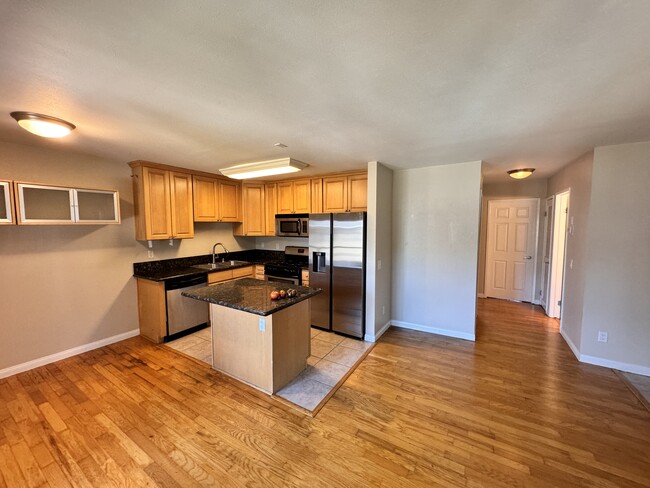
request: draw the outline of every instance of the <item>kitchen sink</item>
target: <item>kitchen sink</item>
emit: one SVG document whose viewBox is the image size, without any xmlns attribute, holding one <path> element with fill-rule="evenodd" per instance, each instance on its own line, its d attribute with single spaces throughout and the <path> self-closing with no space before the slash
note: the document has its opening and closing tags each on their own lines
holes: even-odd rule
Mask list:
<svg viewBox="0 0 650 488">
<path fill-rule="evenodd" d="M 195 268 L 211 271 L 227 269 L 236 266 L 240 266 L 250 264 L 250 263 L 244 261 L 233 260 L 223 261 L 212 263 L 191 266 Z"/>
</svg>

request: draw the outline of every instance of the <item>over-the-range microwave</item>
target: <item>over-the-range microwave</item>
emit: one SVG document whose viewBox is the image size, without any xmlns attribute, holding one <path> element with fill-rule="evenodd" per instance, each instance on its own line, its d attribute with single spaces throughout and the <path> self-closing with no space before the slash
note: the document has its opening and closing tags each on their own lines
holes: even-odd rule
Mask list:
<svg viewBox="0 0 650 488">
<path fill-rule="evenodd" d="M 276 214 L 275 233 L 276 236 L 294 237 L 309 237 L 309 214 Z"/>
</svg>

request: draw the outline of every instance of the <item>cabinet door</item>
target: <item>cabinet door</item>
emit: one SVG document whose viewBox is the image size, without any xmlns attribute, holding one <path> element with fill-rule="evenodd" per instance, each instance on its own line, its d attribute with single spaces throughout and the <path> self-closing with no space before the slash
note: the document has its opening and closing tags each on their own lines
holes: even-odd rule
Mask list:
<svg viewBox="0 0 650 488">
<path fill-rule="evenodd" d="M 311 180 L 293 181 L 293 199 L 294 203 L 293 208 L 295 213 L 310 213 L 311 209 Z"/>
<path fill-rule="evenodd" d="M 17 183 L 18 204 L 18 222 L 22 224 L 50 224 L 73 223 L 75 219 L 74 210 L 74 191 L 70 188 L 51 186 L 47 186 Z"/>
<path fill-rule="evenodd" d="M 329 177 L 323 178 L 323 207 L 322 211 L 326 213 L 332 212 L 333 213 L 346 212 L 348 209 L 348 204 L 347 177 L 343 176 L 339 177 Z"/>
<path fill-rule="evenodd" d="M 319 213 L 323 212 L 323 203 L 322 188 L 323 178 L 315 178 L 311 180 L 311 213 Z"/>
<path fill-rule="evenodd" d="M 240 183 L 231 181 L 219 180 L 219 221 L 224 222 L 239 222 L 241 221 L 239 209 L 240 191 Z"/>
<path fill-rule="evenodd" d="M 244 216 L 243 220 L 244 228 L 244 235 L 249 236 L 263 236 L 265 232 L 265 212 L 264 183 L 257 184 L 252 183 L 243 185 L 243 208 Z"/>
<path fill-rule="evenodd" d="M 360 175 L 352 175 L 348 177 L 348 210 L 351 212 L 359 212 L 367 210 L 367 191 L 368 183 L 366 174 Z"/>
<path fill-rule="evenodd" d="M 275 236 L 275 218 L 277 207 L 277 184 L 265 184 L 265 199 L 266 203 L 265 208 L 266 221 L 265 230 L 265 235 L 270 236 Z"/>
<path fill-rule="evenodd" d="M 75 189 L 76 213 L 76 221 L 80 223 L 96 223 L 100 224 L 116 223 L 120 223 L 119 204 L 119 194 L 115 191 L 80 189 Z"/>
<path fill-rule="evenodd" d="M 172 235 L 175 238 L 190 238 L 194 237 L 193 218 L 192 178 L 191 174 L 183 173 L 170 172 L 171 209 Z"/>
<path fill-rule="evenodd" d="M 218 211 L 218 179 L 197 176 L 193 176 L 193 196 L 194 218 L 194 222 L 215 222 L 219 220 Z"/>
<path fill-rule="evenodd" d="M 277 184 L 277 214 L 285 214 L 294 213 L 293 200 L 293 186 L 291 182 L 282 182 Z"/>
<path fill-rule="evenodd" d="M 170 183 L 170 178 L 169 171 L 146 167 L 143 167 L 143 176 L 144 213 L 146 225 L 146 239 L 150 240 L 161 239 L 167 239 L 172 237 L 171 214 Z"/>
<path fill-rule="evenodd" d="M 12 184 L 9 181 L 0 181 L 0 225 L 7 224 L 14 224 L 13 200 Z"/>
</svg>

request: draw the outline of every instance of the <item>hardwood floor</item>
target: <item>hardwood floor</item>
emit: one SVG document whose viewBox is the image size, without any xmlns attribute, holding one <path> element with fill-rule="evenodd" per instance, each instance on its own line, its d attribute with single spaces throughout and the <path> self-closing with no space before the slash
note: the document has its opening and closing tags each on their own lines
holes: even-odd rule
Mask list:
<svg viewBox="0 0 650 488">
<path fill-rule="evenodd" d="M 578 363 L 560 336 L 555 322 L 530 305 L 480 299 L 477 343 L 392 328 L 314 419 L 310 418 L 168 349 L 136 338 L 1 380 L 0 385 L 0 486 L 271 486 L 346 487 L 350 486 L 583 487 L 650 487 L 650 415 L 612 370 Z"/>
</svg>

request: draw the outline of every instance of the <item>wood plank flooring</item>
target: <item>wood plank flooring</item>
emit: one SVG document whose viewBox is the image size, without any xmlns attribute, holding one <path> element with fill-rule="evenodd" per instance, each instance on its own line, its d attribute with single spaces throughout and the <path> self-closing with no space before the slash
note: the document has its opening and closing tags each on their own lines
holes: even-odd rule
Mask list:
<svg viewBox="0 0 650 488">
<path fill-rule="evenodd" d="M 650 415 L 612 370 L 578 363 L 560 336 L 555 322 L 530 305 L 479 299 L 479 322 L 476 343 L 392 328 L 314 419 L 310 418 L 173 351 L 136 338 L 0 380 L 0 487 L 73 486 L 180 486 L 428 487 L 435 486 L 488 487 L 650 487 Z"/>
</svg>

